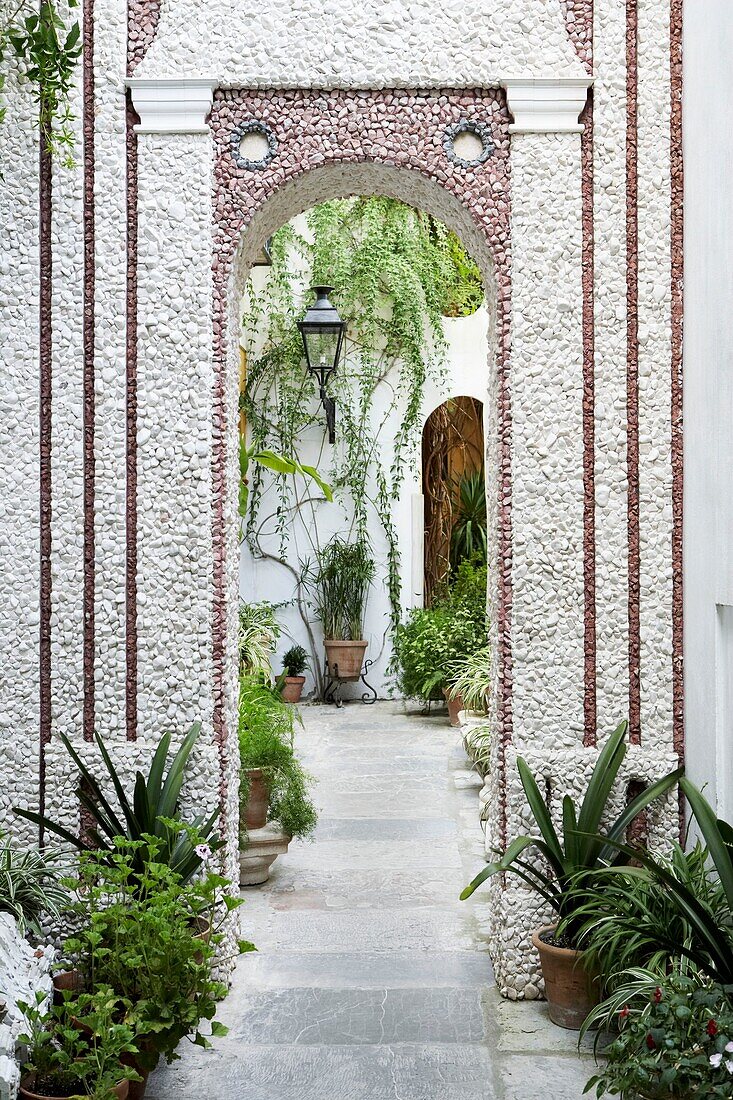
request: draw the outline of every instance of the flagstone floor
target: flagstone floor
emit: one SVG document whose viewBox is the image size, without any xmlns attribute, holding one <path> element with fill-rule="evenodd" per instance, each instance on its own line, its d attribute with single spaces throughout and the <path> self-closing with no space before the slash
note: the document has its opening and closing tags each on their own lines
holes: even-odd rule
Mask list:
<svg viewBox="0 0 733 1100">
<path fill-rule="evenodd" d="M 258 952 L 239 959 L 231 992 L 218 1015 L 231 1031 L 209 1052 L 187 1045 L 180 1061 L 155 1072 L 148 1089 L 149 1100 L 433 1100 L 580 1100 L 593 1061 L 577 1057 L 575 1034 L 551 1026 L 543 1005 L 502 1002 L 494 988 L 489 957 L 480 933 L 481 900 L 461 903 L 457 894 L 481 864 L 483 850 L 477 803 L 477 781 L 444 714 L 424 715 L 393 701 L 373 705 L 305 706 L 298 744 L 308 770 L 317 778 L 316 799 L 321 814 L 314 840 L 294 843 L 277 861 L 267 885 L 245 889 L 241 912 L 242 935 L 258 944 Z"/>
</svg>

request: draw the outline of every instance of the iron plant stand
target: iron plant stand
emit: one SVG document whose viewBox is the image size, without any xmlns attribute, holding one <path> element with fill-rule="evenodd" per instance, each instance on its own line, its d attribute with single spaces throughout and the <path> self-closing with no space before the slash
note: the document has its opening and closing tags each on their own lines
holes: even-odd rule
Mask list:
<svg viewBox="0 0 733 1100">
<path fill-rule="evenodd" d="M 333 675 L 326 659 L 324 671 L 324 689 L 322 699 L 324 703 L 332 704 L 339 708 L 343 706 L 343 701 L 340 694 L 341 685 L 346 682 L 358 682 L 352 680 L 344 681 L 339 677 L 337 664 L 333 664 Z M 362 693 L 361 700 L 363 704 L 373 704 L 377 699 L 377 691 L 367 680 L 367 674 L 375 661 L 368 659 L 363 664 L 359 679 L 364 685 L 367 690 Z"/>
</svg>

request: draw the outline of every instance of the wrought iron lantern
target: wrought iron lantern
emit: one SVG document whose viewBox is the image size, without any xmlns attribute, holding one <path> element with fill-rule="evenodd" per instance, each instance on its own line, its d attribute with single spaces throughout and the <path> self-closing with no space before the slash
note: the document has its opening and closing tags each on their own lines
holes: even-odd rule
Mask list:
<svg viewBox="0 0 733 1100">
<path fill-rule="evenodd" d="M 335 401 L 327 392 L 328 382 L 336 370 L 340 357 L 346 326 L 327 296 L 334 288 L 330 286 L 319 285 L 311 288 L 316 297 L 316 302 L 309 306 L 303 318 L 298 324 L 303 342 L 308 371 L 314 376 L 318 384 L 320 399 L 324 409 L 328 431 L 329 444 L 335 443 Z"/>
</svg>

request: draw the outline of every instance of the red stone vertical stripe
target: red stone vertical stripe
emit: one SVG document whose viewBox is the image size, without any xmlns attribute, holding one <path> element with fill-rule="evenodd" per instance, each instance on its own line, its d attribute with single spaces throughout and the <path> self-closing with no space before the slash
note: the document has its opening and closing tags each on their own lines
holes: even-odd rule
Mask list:
<svg viewBox="0 0 733 1100">
<path fill-rule="evenodd" d="M 672 0 L 670 27 L 671 129 L 670 141 L 671 157 L 671 323 L 672 327 L 671 382 L 671 434 L 673 523 L 672 540 L 672 579 L 673 731 L 674 747 L 680 758 L 684 759 L 683 615 L 683 562 L 682 558 L 683 486 L 683 410 L 682 406 L 683 376 L 682 340 L 683 336 L 683 169 L 682 136 L 682 40 L 683 0 Z"/>
<path fill-rule="evenodd" d="M 93 0 L 83 0 L 83 109 L 82 126 L 83 148 L 83 230 L 84 252 L 83 295 L 83 435 L 84 473 L 83 510 L 84 520 L 83 543 L 83 738 L 88 741 L 93 739 L 95 714 L 94 648 L 95 607 L 95 536 L 94 525 L 95 465 L 94 446 L 95 396 L 95 265 L 94 151 L 94 13 Z"/>
<path fill-rule="evenodd" d="M 51 548 L 52 486 L 51 452 L 52 436 L 52 160 L 42 135 L 40 143 L 39 166 L 39 356 L 40 396 L 39 448 L 40 516 L 39 671 L 39 729 L 40 733 L 39 756 L 39 805 L 41 814 L 45 809 L 45 747 L 51 739 Z"/>
<path fill-rule="evenodd" d="M 591 87 L 587 104 L 581 117 L 585 128 L 581 140 L 582 206 L 582 285 L 583 297 L 582 320 L 583 356 L 583 454 L 584 640 L 584 745 L 595 745 L 597 738 L 597 714 L 596 583 L 595 467 L 595 340 L 594 317 L 594 200 L 593 91 Z"/>
<path fill-rule="evenodd" d="M 637 47 L 638 25 L 637 0 L 626 0 L 626 91 L 627 95 L 626 164 L 627 326 L 627 464 L 628 496 L 627 501 L 628 557 L 629 708 L 630 742 L 641 743 L 640 662 L 640 528 L 639 505 L 639 404 L 638 381 L 638 251 L 637 84 L 638 80 Z"/>
<path fill-rule="evenodd" d="M 138 147 L 134 126 L 139 120 L 132 105 L 131 94 L 128 90 L 126 105 L 126 140 L 127 144 L 126 179 L 127 210 L 126 333 L 126 591 L 125 596 L 126 612 L 125 629 L 126 651 L 126 736 L 129 741 L 137 738 L 137 317 L 138 193 Z"/>
</svg>

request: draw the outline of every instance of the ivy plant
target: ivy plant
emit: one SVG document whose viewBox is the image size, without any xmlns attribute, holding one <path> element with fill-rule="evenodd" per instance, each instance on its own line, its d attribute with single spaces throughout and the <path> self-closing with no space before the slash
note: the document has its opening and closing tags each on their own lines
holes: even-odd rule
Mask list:
<svg viewBox="0 0 733 1100">
<path fill-rule="evenodd" d="M 436 220 L 399 201 L 381 196 L 332 200 L 315 207 L 307 215 L 307 235 L 289 222 L 271 238 L 271 265 L 265 287 L 258 292 L 250 281 L 242 327 L 248 365 L 242 404 L 248 426 L 249 448 L 294 456 L 303 433 L 322 419 L 313 378 L 306 372 L 297 322 L 303 313 L 302 285 L 328 284 L 336 287 L 332 300 L 348 323 L 341 363 L 330 388 L 338 404 L 338 446 L 331 451 L 329 479 L 336 500 L 349 506 L 350 528 L 341 534 L 349 541 L 363 540 L 379 526 L 387 543 L 385 586 L 390 600 L 393 630 L 400 620 L 400 561 L 392 515 L 408 465 L 415 461 L 422 428 L 421 409 L 426 379 L 442 377 L 445 354 L 443 316 L 472 312 L 484 297 L 479 271 L 454 234 Z M 260 464 L 251 473 L 245 531 L 252 552 L 280 563 L 294 575 L 297 605 L 306 618 L 302 589 L 307 578 L 287 560 L 295 514 L 310 513 L 303 525 L 312 542 L 310 557 L 318 555 L 316 514 L 321 498 L 314 490 L 311 469 L 305 481 L 282 477 L 264 479 Z M 390 392 L 390 408 L 374 417 L 375 392 Z M 397 434 L 386 438 L 386 427 L 395 411 L 400 413 Z M 265 543 L 264 532 L 278 539 L 276 554 Z M 316 466 L 323 469 L 325 436 Z"/>
<path fill-rule="evenodd" d="M 48 152 L 66 167 L 73 166 L 73 151 L 75 140 L 73 129 L 74 117 L 69 103 L 75 66 L 82 49 L 80 26 L 78 20 L 68 26 L 60 14 L 55 0 L 45 0 L 38 6 L 28 0 L 20 0 L 11 10 L 4 12 L 0 26 L 0 65 L 4 64 L 8 56 L 15 56 L 23 65 L 27 79 L 31 82 L 34 98 L 37 104 L 39 125 L 43 141 Z M 67 0 L 66 6 L 71 10 L 78 8 L 78 0 Z M 0 93 L 4 89 L 5 75 L 0 69 Z M 0 123 L 4 120 L 6 108 L 0 108 Z"/>
</svg>

